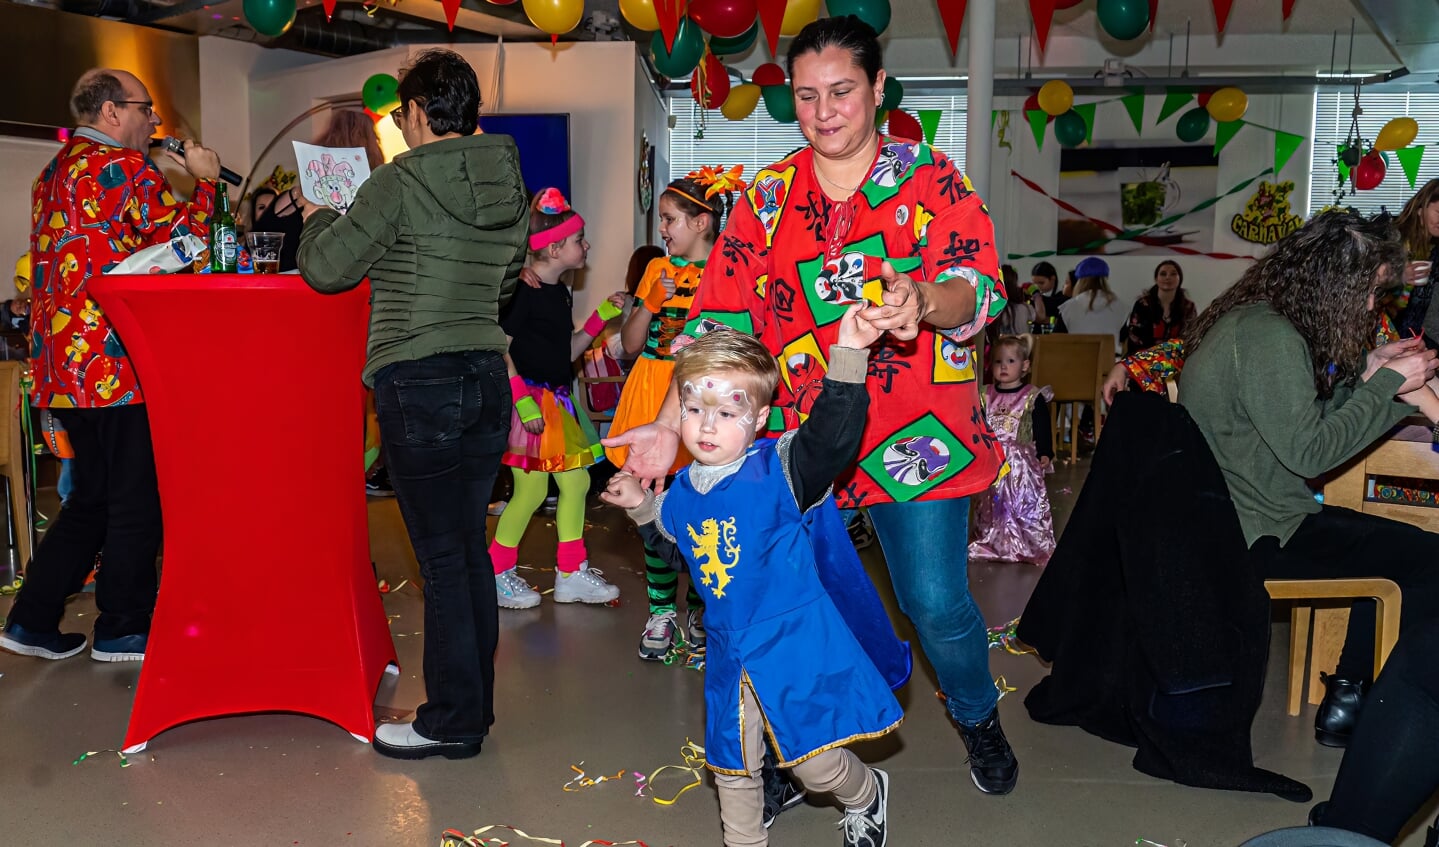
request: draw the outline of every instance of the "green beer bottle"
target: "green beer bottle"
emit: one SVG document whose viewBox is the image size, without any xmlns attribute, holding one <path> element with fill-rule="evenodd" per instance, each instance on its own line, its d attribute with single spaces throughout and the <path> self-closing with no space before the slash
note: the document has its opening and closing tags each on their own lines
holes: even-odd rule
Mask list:
<svg viewBox="0 0 1439 847">
<path fill-rule="evenodd" d="M 219 184 L 215 216 L 211 219 L 210 236 L 210 269 L 212 273 L 235 273 L 237 268 L 237 239 L 235 223 L 230 207 L 227 188 L 224 184 Z"/>
</svg>

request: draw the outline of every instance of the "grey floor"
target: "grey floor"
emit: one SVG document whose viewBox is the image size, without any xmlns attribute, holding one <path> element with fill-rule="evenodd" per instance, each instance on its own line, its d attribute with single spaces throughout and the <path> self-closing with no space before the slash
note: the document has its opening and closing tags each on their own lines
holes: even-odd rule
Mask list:
<svg viewBox="0 0 1439 847">
<path fill-rule="evenodd" d="M 197 722 L 164 732 L 124 767 L 115 752 L 104 752 L 73 764 L 81 754 L 120 746 L 140 668 L 96 663 L 83 656 L 52 663 L 0 653 L 0 846 L 54 845 L 438 845 L 442 831 L 505 824 L 576 847 L 590 839 L 663 845 L 719 845 L 716 797 L 709 785 L 688 792 L 669 808 L 635 796 L 634 774 L 677 763 L 687 737 L 702 743 L 702 673 L 680 667 L 640 662 L 634 652 L 646 615 L 638 539 L 613 509 L 591 509 L 589 543 L 593 562 L 623 589 L 619 608 L 557 607 L 547 598 L 537 610 L 502 613 L 495 726 L 481 756 L 465 761 L 399 762 L 381 758 L 341 729 L 318 719 L 280 713 Z M 1302 824 L 1309 807 L 1270 797 L 1185 788 L 1144 777 L 1129 766 L 1131 751 L 1071 729 L 1034 724 L 1024 712 L 1021 697 L 1045 672 L 1035 658 L 992 651 L 992 671 L 1018 690 L 1000 703 L 1003 721 L 1022 765 L 1018 789 L 1005 798 L 983 796 L 969 781 L 963 747 L 934 698 L 934 676 L 925 665 L 903 694 L 908 719 L 898 733 L 859 751 L 892 775 L 891 844 L 1090 847 L 1152 844 L 1229 847 L 1267 830 Z M 385 580 L 410 583 L 383 598 L 404 672 L 386 677 L 377 696 L 377 716 L 403 718 L 420 702 L 421 602 L 414 563 L 394 501 L 374 499 L 369 504 L 374 557 Z M 1312 706 L 1298 719 L 1283 712 L 1284 664 L 1272 662 L 1264 705 L 1253 728 L 1258 764 L 1308 783 L 1320 799 L 1328 794 L 1341 755 L 1312 741 Z M 1041 571 L 1028 565 L 974 563 L 970 568 L 972 589 L 991 626 L 1017 617 Z M 786 813 L 771 832 L 775 845 L 837 845 L 836 809 L 808 804 Z M 287 590 L 285 576 L 255 562 L 255 626 L 285 626 L 264 617 L 266 595 Z M 1051 491 L 1061 520 L 1075 498 L 1087 461 L 1052 476 Z M 522 549 L 522 561 L 553 557 L 554 525 L 537 516 Z M 73 601 L 66 629 L 87 631 L 96 611 L 88 593 Z M 580 764 L 587 774 L 625 775 L 573 793 L 562 790 Z M 892 603 L 877 547 L 863 554 L 887 601 Z M 686 779 L 672 770 L 655 781 L 660 794 L 673 793 Z M 1286 656 L 1285 627 L 1276 626 L 1272 654 Z M 551 575 L 531 572 L 532 581 L 548 588 Z M 1402 844 L 1417 847 L 1421 837 L 1410 832 Z M 517 845 L 534 843 L 493 830 Z"/>
</svg>

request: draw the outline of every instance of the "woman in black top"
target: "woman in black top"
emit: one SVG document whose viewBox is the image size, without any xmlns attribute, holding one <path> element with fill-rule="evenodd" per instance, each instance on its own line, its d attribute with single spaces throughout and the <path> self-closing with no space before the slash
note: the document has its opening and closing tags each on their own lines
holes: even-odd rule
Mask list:
<svg viewBox="0 0 1439 847">
<path fill-rule="evenodd" d="M 1183 338 L 1184 328 L 1195 320 L 1196 307 L 1182 289 L 1183 271 L 1174 260 L 1164 260 L 1154 269 L 1155 284 L 1138 298 L 1129 316 L 1126 335 L 1126 355 L 1132 355 L 1165 340 Z"/>
</svg>

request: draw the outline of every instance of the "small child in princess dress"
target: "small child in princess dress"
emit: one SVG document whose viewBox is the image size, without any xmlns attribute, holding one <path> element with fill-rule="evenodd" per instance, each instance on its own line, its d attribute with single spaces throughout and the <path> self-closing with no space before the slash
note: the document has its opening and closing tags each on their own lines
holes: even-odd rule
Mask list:
<svg viewBox="0 0 1439 847">
<path fill-rule="evenodd" d="M 988 422 L 1003 445 L 1010 471 L 998 480 L 987 497 L 979 496 L 975 538 L 969 545 L 969 558 L 1046 564 L 1056 545 L 1044 474 L 1051 472 L 1053 455 L 1048 400 L 1053 394 L 1047 386 L 1038 388 L 1026 382 L 1031 366 L 1032 339 L 1026 335 L 1000 337 L 993 349 L 991 371 L 993 382 L 986 387 L 985 405 Z"/>
</svg>

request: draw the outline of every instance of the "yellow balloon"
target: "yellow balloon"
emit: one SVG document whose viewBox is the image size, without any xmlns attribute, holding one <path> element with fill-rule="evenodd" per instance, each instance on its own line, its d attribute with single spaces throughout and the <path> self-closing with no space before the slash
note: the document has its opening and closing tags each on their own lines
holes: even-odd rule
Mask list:
<svg viewBox="0 0 1439 847">
<path fill-rule="evenodd" d="M 790 0 L 785 8 L 780 30 L 781 34 L 785 36 L 795 36 L 806 26 L 816 20 L 819 14 L 820 0 Z"/>
<path fill-rule="evenodd" d="M 652 0 L 619 0 L 619 8 L 621 13 L 628 22 L 637 29 L 650 32 L 660 29 L 657 13 Z"/>
<path fill-rule="evenodd" d="M 1374 144 L 1374 149 L 1381 151 L 1392 151 L 1404 148 L 1414 141 L 1419 129 L 1417 121 L 1410 117 L 1398 117 L 1387 122 L 1378 134 Z"/>
<path fill-rule="evenodd" d="M 752 83 L 745 83 L 733 87 L 724 103 L 720 106 L 720 110 L 724 117 L 732 121 L 741 121 L 749 117 L 756 107 L 761 95 L 761 87 Z"/>
<path fill-rule="evenodd" d="M 523 0 L 523 8 L 533 25 L 542 31 L 552 35 L 560 35 L 571 31 L 579 24 L 584 12 L 583 0 Z"/>
<path fill-rule="evenodd" d="M 1238 88 L 1232 87 L 1224 87 L 1214 92 L 1205 107 L 1211 117 L 1215 120 L 1221 122 L 1229 122 L 1241 119 L 1247 111 L 1248 102 L 1246 94 Z"/>
<path fill-rule="evenodd" d="M 1043 85 L 1038 93 L 1038 103 L 1043 111 L 1052 116 L 1058 116 L 1067 112 L 1072 108 L 1074 99 L 1074 92 L 1069 84 L 1060 80 L 1051 80 Z"/>
</svg>

